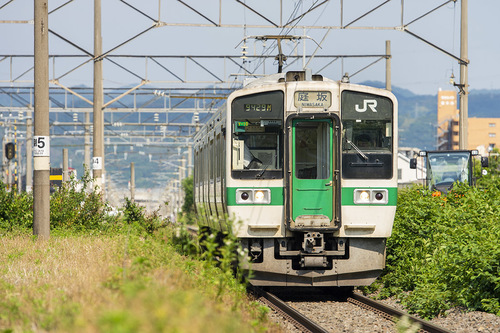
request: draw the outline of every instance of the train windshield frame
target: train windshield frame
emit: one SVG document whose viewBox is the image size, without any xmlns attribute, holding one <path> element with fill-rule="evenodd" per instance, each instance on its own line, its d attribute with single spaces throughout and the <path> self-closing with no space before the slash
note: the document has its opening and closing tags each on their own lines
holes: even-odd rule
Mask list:
<svg viewBox="0 0 500 333">
<path fill-rule="evenodd" d="M 470 183 L 472 172 L 472 167 L 470 161 L 472 155 L 468 152 L 427 152 L 427 161 L 426 165 L 427 169 L 427 178 L 429 182 L 429 188 L 432 189 L 436 186 L 441 186 L 445 185 L 448 186 L 456 182 Z"/>
<path fill-rule="evenodd" d="M 236 97 L 231 104 L 231 120 L 232 124 L 231 145 L 231 174 L 233 179 L 283 179 L 283 91 L 272 91 Z"/>
<path fill-rule="evenodd" d="M 393 177 L 393 114 L 394 106 L 391 100 L 387 97 L 361 92 L 343 91 L 341 104 L 342 120 L 342 176 L 346 179 L 389 179 Z"/>
</svg>

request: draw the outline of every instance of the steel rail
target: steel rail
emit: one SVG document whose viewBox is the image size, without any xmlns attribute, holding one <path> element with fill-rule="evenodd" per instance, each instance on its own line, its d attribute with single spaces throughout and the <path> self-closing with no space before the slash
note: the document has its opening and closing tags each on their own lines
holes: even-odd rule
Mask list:
<svg viewBox="0 0 500 333">
<path fill-rule="evenodd" d="M 330 332 L 319 325 L 315 322 L 308 318 L 298 311 L 284 302 L 276 296 L 255 286 L 250 286 L 249 289 L 260 297 L 258 299 L 273 309 L 297 326 L 297 328 L 304 332 L 321 333 L 325 333 Z"/>
<path fill-rule="evenodd" d="M 414 322 L 418 323 L 420 326 L 420 332 L 437 333 L 452 333 L 452 331 L 443 328 L 399 310 L 377 301 L 364 296 L 358 293 L 352 293 L 346 300 L 351 303 L 359 306 L 363 308 L 369 309 L 389 320 L 396 321 L 405 316 Z"/>
</svg>

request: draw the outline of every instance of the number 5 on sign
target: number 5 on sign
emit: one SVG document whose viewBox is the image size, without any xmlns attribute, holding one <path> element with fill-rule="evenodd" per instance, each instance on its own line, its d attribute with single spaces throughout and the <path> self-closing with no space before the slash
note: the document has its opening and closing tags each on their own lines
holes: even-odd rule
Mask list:
<svg viewBox="0 0 500 333">
<path fill-rule="evenodd" d="M 92 160 L 92 169 L 95 170 L 102 170 L 102 157 L 93 157 Z"/>
<path fill-rule="evenodd" d="M 33 157 L 41 157 L 50 156 L 50 137 L 48 136 L 34 136 L 32 149 L 33 153 Z"/>
</svg>

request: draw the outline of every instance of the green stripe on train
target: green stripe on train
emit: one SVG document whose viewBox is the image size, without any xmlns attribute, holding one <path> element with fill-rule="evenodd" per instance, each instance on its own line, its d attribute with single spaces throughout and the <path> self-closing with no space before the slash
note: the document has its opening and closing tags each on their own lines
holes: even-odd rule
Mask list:
<svg viewBox="0 0 500 333">
<path fill-rule="evenodd" d="M 386 189 L 389 196 L 387 205 L 376 204 L 372 204 L 371 206 L 396 206 L 397 202 L 397 191 L 398 191 L 397 187 L 391 187 L 387 188 L 383 187 L 342 187 L 342 206 L 349 206 L 353 205 L 360 206 L 366 206 L 371 204 L 354 204 L 354 189 Z"/>
<path fill-rule="evenodd" d="M 284 204 L 284 192 L 283 187 L 237 187 L 239 188 L 233 187 L 227 187 L 227 206 L 256 206 L 260 204 L 236 204 L 236 189 L 269 189 L 271 192 L 271 204 L 262 204 L 262 206 L 276 205 L 279 206 Z"/>
<path fill-rule="evenodd" d="M 271 203 L 266 205 L 284 205 L 284 191 L 282 187 L 239 187 L 237 188 L 254 189 L 271 189 Z M 354 202 L 354 190 L 361 187 L 343 187 L 342 190 L 342 205 L 345 206 L 355 205 Z M 228 206 L 239 206 L 258 205 L 256 204 L 236 204 L 236 187 L 227 188 L 227 202 Z M 389 196 L 387 206 L 396 206 L 397 200 L 397 188 L 372 187 L 372 189 L 387 189 Z M 381 206 L 378 204 L 374 204 L 374 206 Z M 370 189 L 368 186 L 366 189 Z M 359 203 L 357 206 L 361 206 Z"/>
</svg>

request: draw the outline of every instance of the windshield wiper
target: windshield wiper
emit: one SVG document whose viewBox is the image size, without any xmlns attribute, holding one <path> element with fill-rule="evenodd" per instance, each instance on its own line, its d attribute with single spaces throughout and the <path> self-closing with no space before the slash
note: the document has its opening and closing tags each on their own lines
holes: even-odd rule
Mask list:
<svg viewBox="0 0 500 333">
<path fill-rule="evenodd" d="M 353 147 L 360 156 L 366 161 L 368 161 L 368 157 L 351 141 L 347 139 L 346 138 L 346 142 L 352 146 L 350 147 Z"/>
<path fill-rule="evenodd" d="M 258 178 L 262 177 L 264 173 L 267 169 L 267 168 L 273 164 L 274 160 L 276 157 L 276 152 L 274 152 L 272 158 L 271 157 L 271 162 L 267 164 L 266 165 L 261 172 L 260 172 L 254 177 Z"/>
<path fill-rule="evenodd" d="M 269 164 L 267 164 L 262 171 L 258 173 L 255 177 L 258 178 L 262 177 L 267 168 L 271 165 Z"/>
</svg>

